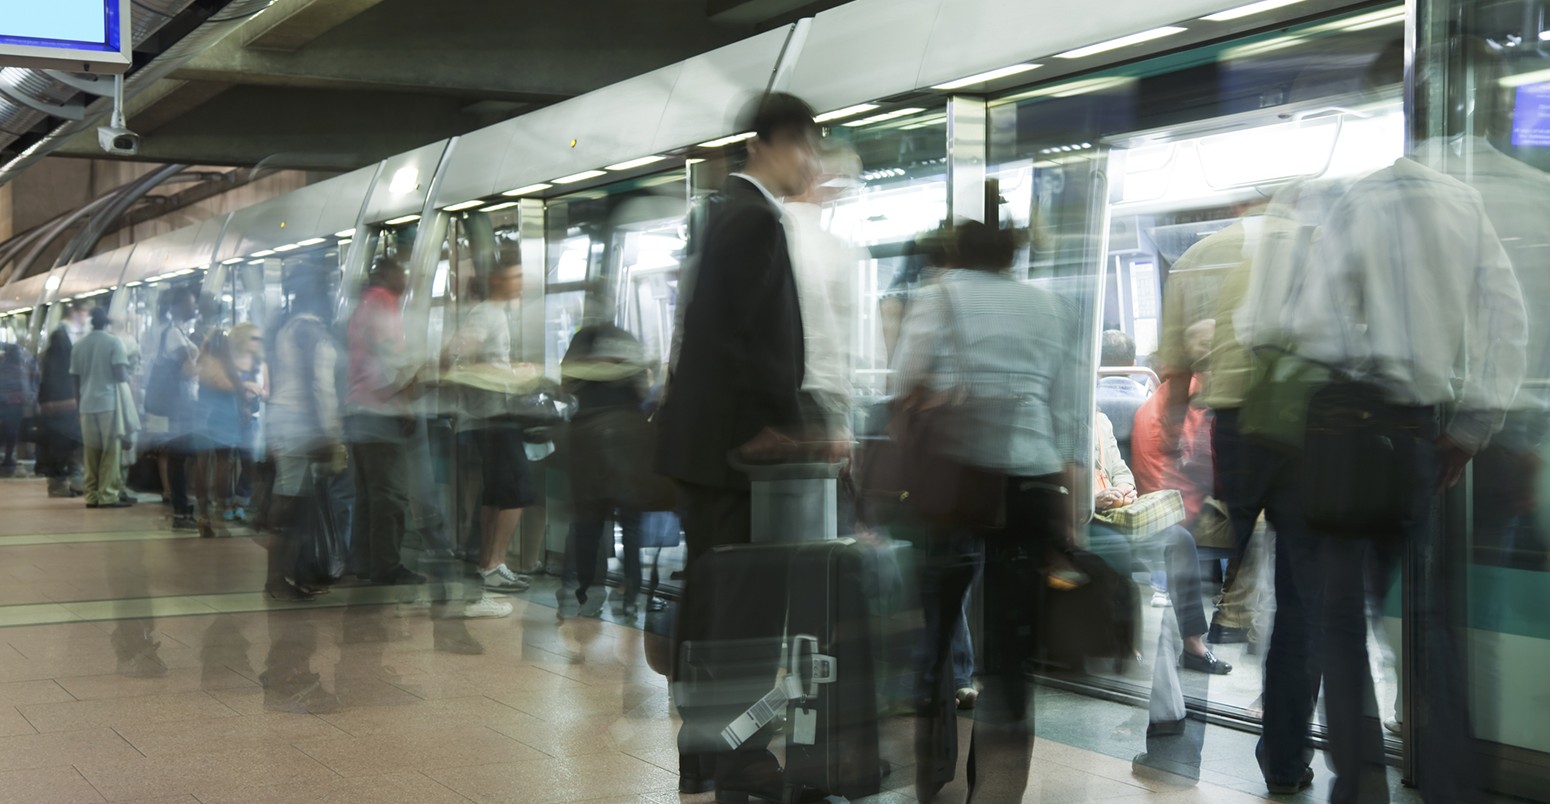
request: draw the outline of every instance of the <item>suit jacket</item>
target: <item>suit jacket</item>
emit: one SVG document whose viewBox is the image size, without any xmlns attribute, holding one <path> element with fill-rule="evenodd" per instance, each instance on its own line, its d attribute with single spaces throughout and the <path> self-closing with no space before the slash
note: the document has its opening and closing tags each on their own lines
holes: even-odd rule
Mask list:
<svg viewBox="0 0 1550 804">
<path fill-rule="evenodd" d="M 664 475 L 690 484 L 733 489 L 748 488 L 748 478 L 728 465 L 727 452 L 742 445 L 766 428 L 788 429 L 802 423 L 801 389 L 804 369 L 803 323 L 781 211 L 750 181 L 733 176 L 709 205 L 696 257 L 692 294 L 685 309 L 681 349 L 665 402 L 659 414 L 658 470 Z"/>
</svg>

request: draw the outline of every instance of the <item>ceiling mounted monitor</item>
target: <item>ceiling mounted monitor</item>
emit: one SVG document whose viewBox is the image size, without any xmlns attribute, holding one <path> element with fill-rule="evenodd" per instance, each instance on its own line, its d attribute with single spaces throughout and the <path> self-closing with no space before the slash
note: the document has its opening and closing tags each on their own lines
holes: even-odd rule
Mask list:
<svg viewBox="0 0 1550 804">
<path fill-rule="evenodd" d="M 123 73 L 130 67 L 132 46 L 129 26 L 130 0 L 0 0 L 0 66 L 61 69 L 70 72 Z"/>
</svg>

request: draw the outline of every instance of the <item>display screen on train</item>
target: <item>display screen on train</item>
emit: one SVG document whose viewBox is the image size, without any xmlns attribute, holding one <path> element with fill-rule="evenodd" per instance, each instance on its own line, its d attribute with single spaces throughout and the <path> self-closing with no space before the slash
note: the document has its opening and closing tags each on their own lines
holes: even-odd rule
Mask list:
<svg viewBox="0 0 1550 804">
<path fill-rule="evenodd" d="M 1516 102 L 1512 130 L 1512 144 L 1519 147 L 1532 146 L 1550 146 L 1550 82 L 1525 84 L 1516 88 Z"/>
</svg>

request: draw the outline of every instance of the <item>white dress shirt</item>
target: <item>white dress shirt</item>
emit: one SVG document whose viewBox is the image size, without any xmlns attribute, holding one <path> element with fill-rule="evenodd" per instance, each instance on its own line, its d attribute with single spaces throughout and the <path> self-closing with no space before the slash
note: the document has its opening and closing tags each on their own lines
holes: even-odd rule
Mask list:
<svg viewBox="0 0 1550 804">
<path fill-rule="evenodd" d="M 860 260 L 857 252 L 824 228 L 821 220 L 822 208 L 817 204 L 792 202 L 785 205 L 784 219 L 803 326 L 805 367 L 803 389 L 813 394 L 820 404 L 837 412 L 848 406 L 852 393 L 850 363 L 854 350 L 854 325 L 855 279 Z"/>
<path fill-rule="evenodd" d="M 1250 346 L 1289 344 L 1298 355 L 1367 379 L 1385 388 L 1396 404 L 1421 406 L 1456 402 L 1458 412 L 1446 431 L 1455 441 L 1474 451 L 1484 446 L 1512 402 L 1524 374 L 1526 322 L 1520 287 L 1476 190 L 1407 158 L 1352 185 L 1327 210 L 1318 229 L 1288 228 L 1285 236 L 1267 235 L 1260 248 L 1281 250 L 1256 259 L 1261 288 L 1236 315 L 1241 340 Z"/>
</svg>

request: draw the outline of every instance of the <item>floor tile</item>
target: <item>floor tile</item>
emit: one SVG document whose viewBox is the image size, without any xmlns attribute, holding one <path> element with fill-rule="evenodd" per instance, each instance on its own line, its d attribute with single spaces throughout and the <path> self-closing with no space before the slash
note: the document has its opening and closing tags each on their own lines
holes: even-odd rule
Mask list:
<svg viewBox="0 0 1550 804">
<path fill-rule="evenodd" d="M 74 767 L 62 766 L 0 773 L 0 804 L 38 804 L 43 801 L 52 804 L 85 804 L 89 802 L 104 802 L 104 798 Z"/>
<path fill-rule="evenodd" d="M 145 679 L 125 677 L 118 674 L 59 678 L 56 683 L 76 699 L 83 700 L 174 694 L 206 690 L 257 687 L 254 682 L 223 666 L 184 668 L 171 669 L 166 675 L 159 678 Z"/>
<path fill-rule="evenodd" d="M 427 775 L 476 802 L 502 802 L 512 804 L 538 804 L 542 802 L 574 802 L 617 796 L 638 796 L 641 790 L 669 790 L 677 784 L 677 775 L 635 758 L 614 754 L 489 765 L 431 772 Z"/>
<path fill-rule="evenodd" d="M 468 804 L 469 800 L 426 776 L 412 771 L 392 774 L 331 780 L 301 788 L 287 785 L 258 787 L 241 790 L 221 791 L 202 797 L 202 804 Z"/>
<path fill-rule="evenodd" d="M 298 742 L 295 746 L 338 774 L 347 777 L 378 775 L 402 770 L 427 771 L 468 766 L 527 761 L 546 757 L 542 752 L 482 726 L 444 726 L 432 728 L 408 728 L 389 734 Z"/>
<path fill-rule="evenodd" d="M 268 746 L 282 746 L 305 741 L 343 738 L 349 736 L 316 716 L 282 713 L 264 713 L 235 717 L 155 723 L 120 725 L 115 729 L 129 744 L 148 757 L 160 757 L 231 751 Z"/>
<path fill-rule="evenodd" d="M 419 701 L 401 706 L 361 707 L 319 716 L 332 725 L 354 736 L 367 736 L 375 734 L 398 732 L 407 723 L 417 723 L 432 726 L 488 726 L 504 733 L 506 729 L 521 729 L 541 722 L 532 716 L 515 710 L 484 697 L 471 697 L 436 701 Z"/>
<path fill-rule="evenodd" d="M 109 727 L 75 731 L 0 737 L 0 771 L 5 771 L 75 765 L 85 762 L 137 759 L 142 755 Z"/>
<path fill-rule="evenodd" d="M 236 717 L 237 713 L 203 691 L 168 695 L 154 695 L 126 698 L 23 705 L 17 708 L 39 732 L 67 731 L 104 726 L 129 725 L 168 721 Z"/>
<path fill-rule="evenodd" d="M 81 773 L 109 801 L 190 793 L 201 800 L 218 793 L 224 795 L 261 786 L 291 786 L 304 790 L 310 786 L 338 779 L 336 775 L 303 753 L 289 746 L 264 746 L 253 748 L 207 754 L 143 758 L 128 761 L 83 763 L 77 766 Z"/>
</svg>

